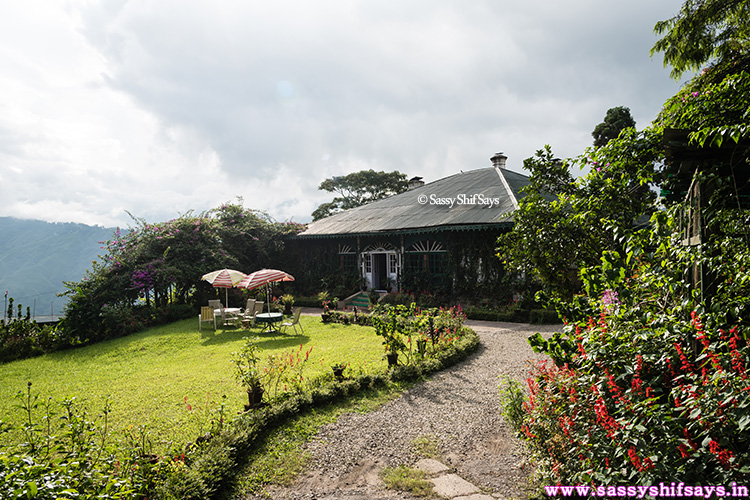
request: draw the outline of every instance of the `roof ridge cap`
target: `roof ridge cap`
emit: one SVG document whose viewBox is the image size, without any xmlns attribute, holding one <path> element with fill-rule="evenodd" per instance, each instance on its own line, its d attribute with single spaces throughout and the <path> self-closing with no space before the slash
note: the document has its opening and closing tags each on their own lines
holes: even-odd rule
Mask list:
<svg viewBox="0 0 750 500">
<path fill-rule="evenodd" d="M 501 181 L 509 196 L 509 197 L 513 204 L 515 210 L 519 210 L 519 204 L 515 196 L 503 174 L 501 171 L 501 169 L 495 168 L 495 170 L 501 180 Z"/>
</svg>

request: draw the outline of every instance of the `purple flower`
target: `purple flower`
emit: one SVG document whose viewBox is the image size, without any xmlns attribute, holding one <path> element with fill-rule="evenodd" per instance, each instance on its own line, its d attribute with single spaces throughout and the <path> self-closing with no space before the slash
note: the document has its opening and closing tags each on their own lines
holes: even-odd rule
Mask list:
<svg viewBox="0 0 750 500">
<path fill-rule="evenodd" d="M 617 291 L 608 289 L 603 292 L 601 300 L 602 303 L 606 312 L 614 312 L 621 303 Z"/>
</svg>

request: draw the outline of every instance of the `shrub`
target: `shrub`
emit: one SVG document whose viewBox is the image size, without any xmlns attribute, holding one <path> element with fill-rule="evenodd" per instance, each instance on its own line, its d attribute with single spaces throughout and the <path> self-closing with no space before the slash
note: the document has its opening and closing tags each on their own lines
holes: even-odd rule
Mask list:
<svg viewBox="0 0 750 500">
<path fill-rule="evenodd" d="M 378 300 L 378 305 L 402 305 L 407 306 L 415 302 L 415 298 L 413 294 L 409 293 L 389 293 Z"/>
<path fill-rule="evenodd" d="M 314 307 L 318 308 L 321 307 L 321 303 L 317 296 L 295 296 L 295 304 L 300 307 Z"/>
<path fill-rule="evenodd" d="M 30 382 L 26 392 L 20 391 L 17 395 L 19 409 L 26 413 L 25 423 L 21 430 L 24 436 L 24 442 L 0 453 L 0 498 L 16 499 L 27 498 L 51 499 L 100 498 L 129 498 L 149 496 L 164 478 L 166 469 L 172 466 L 173 458 L 156 459 L 148 454 L 146 447 L 147 439 L 139 440 L 127 439 L 118 444 L 112 438 L 107 419 L 111 402 L 106 402 L 103 409 L 92 419 L 87 408 L 72 398 L 56 403 L 49 400 L 40 403 L 38 395 L 33 393 Z M 10 430 L 0 423 L 0 434 Z"/>
<path fill-rule="evenodd" d="M 96 335 L 90 332 L 84 337 L 76 336 L 75 332 L 81 333 L 85 331 L 72 326 L 75 312 L 70 319 L 65 318 L 57 325 L 41 325 L 30 319 L 29 315 L 17 318 L 5 324 L 0 323 L 0 362 L 5 362 L 23 359 L 91 342 L 128 335 L 150 326 L 164 324 L 179 320 L 193 317 L 195 310 L 192 306 L 185 304 L 170 304 L 159 307 L 136 307 L 104 304 L 95 323 L 100 326 Z"/>
<path fill-rule="evenodd" d="M 0 322 L 0 362 L 7 362 L 36 356 L 59 349 L 68 345 L 69 341 L 57 325 L 41 325 L 30 319 L 28 312 L 25 317 L 21 316 L 19 310 L 19 314 L 14 320 L 11 314 L 7 323 Z M 9 311 L 12 312 L 13 299 L 11 297 Z"/>
<path fill-rule="evenodd" d="M 695 314 L 692 322 L 685 331 L 681 325 L 633 329 L 634 325 L 620 325 L 605 316 L 583 327 L 577 326 L 570 337 L 575 343 L 575 351 L 553 357 L 558 364 L 538 363 L 533 378 L 528 378 L 529 398 L 524 404 L 526 415 L 520 427 L 521 434 L 533 445 L 543 475 L 556 483 L 610 485 L 636 480 L 641 484 L 654 484 L 665 478 L 709 484 L 720 484 L 750 478 L 750 436 L 747 431 L 750 424 L 750 381 L 746 372 L 748 348 L 736 329 L 707 331 Z M 686 337 L 692 332 L 701 342 L 700 354 L 692 359 Z"/>
<path fill-rule="evenodd" d="M 530 445 L 541 476 L 550 484 L 577 484 L 598 485 L 632 484 L 651 485 L 667 479 L 702 484 L 724 484 L 750 478 L 750 393 L 748 329 L 744 313 L 747 301 L 746 277 L 750 260 L 745 244 L 734 245 L 725 239 L 714 247 L 707 241 L 701 249 L 684 248 L 672 242 L 674 219 L 661 212 L 652 218 L 653 227 L 624 239 L 624 252 L 605 252 L 598 267 L 586 269 L 580 275 L 588 295 L 557 304 L 561 313 L 571 320 L 562 333 L 545 340 L 538 334 L 529 340 L 535 351 L 548 354 L 554 363 L 538 363 L 527 382 L 529 397 L 523 404 L 525 415 L 517 431 Z M 707 257 L 702 252 L 712 255 L 712 270 L 717 290 L 710 309 L 705 308 L 684 280 L 684 270 Z"/>
<path fill-rule="evenodd" d="M 534 309 L 529 312 L 529 318 L 528 322 L 531 324 L 557 324 L 561 322 L 556 311 L 552 310 L 542 309 Z"/>
</svg>

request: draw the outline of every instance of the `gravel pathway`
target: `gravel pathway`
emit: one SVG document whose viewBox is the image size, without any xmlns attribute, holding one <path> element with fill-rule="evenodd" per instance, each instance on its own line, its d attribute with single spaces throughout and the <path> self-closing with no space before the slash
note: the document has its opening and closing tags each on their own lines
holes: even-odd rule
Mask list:
<svg viewBox="0 0 750 500">
<path fill-rule="evenodd" d="M 410 498 L 407 494 L 385 490 L 377 476 L 384 466 L 413 465 L 421 458 L 413 452 L 413 443 L 416 438 L 425 437 L 439 445 L 442 462 L 455 470 L 457 474 L 498 498 L 522 498 L 527 473 L 521 468 L 524 458 L 522 445 L 514 436 L 500 414 L 498 393 L 499 377 L 509 376 L 521 381 L 527 377 L 528 360 L 541 358 L 528 347 L 527 337 L 535 332 L 550 333 L 561 327 L 555 326 L 468 321 L 466 325 L 478 332 L 482 344 L 478 352 L 462 363 L 436 374 L 375 411 L 367 414 L 344 414 L 334 423 L 324 427 L 306 447 L 312 459 L 306 470 L 290 488 L 270 488 L 264 498 L 283 500 L 315 499 L 320 500 L 392 500 Z"/>
</svg>

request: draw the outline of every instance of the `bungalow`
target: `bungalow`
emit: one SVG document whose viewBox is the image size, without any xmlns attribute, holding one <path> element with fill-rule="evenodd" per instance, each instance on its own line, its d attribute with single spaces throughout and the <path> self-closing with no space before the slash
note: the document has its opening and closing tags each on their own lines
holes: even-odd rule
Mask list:
<svg viewBox="0 0 750 500">
<path fill-rule="evenodd" d="M 298 246 L 305 263 L 299 267 L 309 280 L 318 281 L 331 274 L 346 275 L 363 290 L 422 290 L 462 296 L 496 292 L 502 286 L 503 270 L 495 251 L 497 237 L 512 228 L 512 214 L 517 208 L 522 188 L 529 183 L 529 177 L 506 169 L 506 155 L 498 153 L 491 158 L 492 166 L 458 173 L 426 184 L 418 177 L 411 179 L 406 192 L 342 212 L 312 223 L 288 243 Z"/>
</svg>

